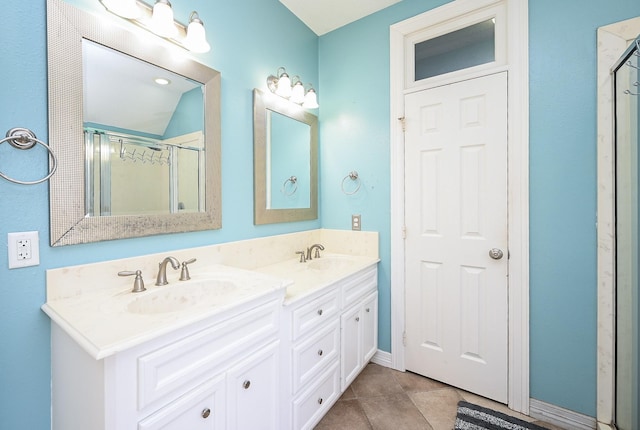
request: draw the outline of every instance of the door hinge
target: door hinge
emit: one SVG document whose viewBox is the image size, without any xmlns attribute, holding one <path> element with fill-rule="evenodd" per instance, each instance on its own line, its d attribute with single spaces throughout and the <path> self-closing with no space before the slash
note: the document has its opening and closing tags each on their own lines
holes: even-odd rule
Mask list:
<svg viewBox="0 0 640 430">
<path fill-rule="evenodd" d="M 403 239 L 406 239 L 406 225 L 403 225 L 401 228 L 401 234 Z"/>
<path fill-rule="evenodd" d="M 402 131 L 405 132 L 406 130 L 406 119 L 404 116 L 397 119 L 400 121 L 401 121 L 402 127 Z"/>
<path fill-rule="evenodd" d="M 407 338 L 406 333 L 406 331 L 404 331 L 403 334 L 403 340 L 402 338 L 403 346 L 407 347 L 406 346 L 406 336 Z"/>
</svg>

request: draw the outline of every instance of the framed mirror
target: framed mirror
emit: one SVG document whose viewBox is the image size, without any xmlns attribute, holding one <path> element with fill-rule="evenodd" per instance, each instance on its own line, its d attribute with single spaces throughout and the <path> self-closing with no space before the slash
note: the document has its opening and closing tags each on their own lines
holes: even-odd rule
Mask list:
<svg viewBox="0 0 640 430">
<path fill-rule="evenodd" d="M 221 227 L 220 116 L 220 73 L 188 57 L 188 53 L 158 40 L 152 43 L 110 22 L 84 12 L 60 0 L 47 0 L 49 119 L 49 142 L 58 159 L 58 172 L 50 179 L 50 244 L 56 246 L 168 233 L 216 229 Z M 164 87 L 153 81 L 157 78 L 164 79 Z"/>
<path fill-rule="evenodd" d="M 317 199 L 318 191 L 317 174 L 318 170 L 317 117 L 295 104 L 274 95 L 254 88 L 254 225 L 317 219 L 318 204 Z"/>
</svg>

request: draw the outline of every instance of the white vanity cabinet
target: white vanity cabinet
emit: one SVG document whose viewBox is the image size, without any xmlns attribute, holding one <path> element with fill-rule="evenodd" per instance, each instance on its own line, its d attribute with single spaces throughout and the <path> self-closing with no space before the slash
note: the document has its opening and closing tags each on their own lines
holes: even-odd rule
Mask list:
<svg viewBox="0 0 640 430">
<path fill-rule="evenodd" d="M 83 350 L 58 324 L 52 323 L 52 430 L 118 430 L 129 429 L 146 430 L 253 429 L 281 430 L 279 412 L 279 362 L 280 352 L 279 327 L 282 309 L 283 291 L 277 291 L 263 296 L 101 359 L 96 359 Z"/>
<path fill-rule="evenodd" d="M 282 391 L 282 428 L 297 430 L 313 428 L 337 400 L 348 385 L 344 381 L 352 381 L 366 365 L 377 349 L 377 266 L 371 266 L 286 305 L 283 312 L 282 333 L 283 351 L 287 352 L 282 361 L 281 372 L 283 378 Z"/>
</svg>

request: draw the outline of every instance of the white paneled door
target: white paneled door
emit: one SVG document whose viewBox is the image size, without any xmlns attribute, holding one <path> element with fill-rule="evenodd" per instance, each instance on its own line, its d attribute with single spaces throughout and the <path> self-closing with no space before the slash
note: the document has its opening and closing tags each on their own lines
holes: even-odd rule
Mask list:
<svg viewBox="0 0 640 430">
<path fill-rule="evenodd" d="M 406 337 L 405 366 L 409 370 L 504 403 L 508 400 L 508 322 L 507 177 L 507 73 L 503 72 L 405 95 L 405 203 Z"/>
</svg>

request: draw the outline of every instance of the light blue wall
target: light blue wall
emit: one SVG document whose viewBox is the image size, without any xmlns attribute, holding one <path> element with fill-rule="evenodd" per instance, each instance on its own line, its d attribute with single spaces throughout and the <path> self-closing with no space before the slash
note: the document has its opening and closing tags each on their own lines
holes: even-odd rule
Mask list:
<svg viewBox="0 0 640 430">
<path fill-rule="evenodd" d="M 253 226 L 253 177 L 252 91 L 254 87 L 266 90 L 266 77 L 282 65 L 305 80 L 318 83 L 318 38 L 276 0 L 245 0 L 218 2 L 196 2 L 198 11 L 206 26 L 212 51 L 197 57 L 222 73 L 222 144 L 223 230 L 160 236 L 54 248 L 48 246 L 49 224 L 48 185 L 21 186 L 0 179 L 0 321 L 0 429 L 44 430 L 50 428 L 50 353 L 49 320 L 40 309 L 45 300 L 45 269 L 58 267 L 283 233 L 318 228 L 320 221 L 262 226 Z M 47 83 L 45 0 L 26 0 L 18 2 L 0 2 L 0 14 L 4 22 L 0 29 L 0 123 L 2 137 L 9 128 L 19 126 L 31 128 L 40 139 L 47 140 Z M 0 171 L 24 179 L 37 179 L 46 173 L 46 156 L 42 150 L 19 151 L 6 144 L 0 146 Z M 13 270 L 7 268 L 7 232 L 40 231 L 40 266 Z M 182 21 L 186 21 L 194 1 L 175 1 L 176 16 Z M 72 4 L 88 10 L 105 13 L 97 0 L 73 0 Z"/>
<path fill-rule="evenodd" d="M 48 243 L 48 186 L 19 186 L 0 179 L 0 240 L 5 244 L 7 232 L 38 230 L 41 236 L 41 266 L 8 271 L 6 247 L 0 246 L 0 418 L 3 428 L 49 429 L 49 320 L 39 309 L 44 300 L 44 270 L 51 268 L 314 228 L 318 228 L 320 221 L 255 227 L 252 222 L 252 175 L 237 175 L 237 171 L 249 172 L 252 165 L 252 87 L 264 88 L 265 77 L 281 65 L 317 85 L 320 105 L 321 202 L 320 213 L 323 227 L 347 229 L 353 212 L 363 215 L 363 229 L 380 231 L 380 348 L 390 350 L 390 329 L 389 38 L 389 25 L 447 2 L 443 0 L 408 0 L 320 38 L 320 42 L 276 0 L 248 0 L 197 4 L 213 49 L 199 58 L 222 73 L 223 187 L 223 230 L 181 234 L 53 248 Z M 566 2 L 530 0 L 531 217 L 531 396 L 588 415 L 595 415 L 596 375 L 596 244 L 595 239 L 596 151 L 595 28 L 640 14 L 640 4 L 635 0 Z M 0 134 L 17 125 L 32 128 L 40 138 L 47 140 L 46 51 L 45 9 L 43 0 L 26 0 L 22 2 L 0 2 L 4 23 L 0 28 Z M 45 173 L 44 152 L 36 150 L 22 152 L 0 144 L 0 171 L 31 180 Z M 352 170 L 359 171 L 363 188 L 351 198 L 340 191 L 340 181 Z M 75 6 L 102 11 L 96 0 L 73 0 Z M 190 4 L 176 1 L 174 7 L 180 17 L 188 16 Z M 269 41 L 275 38 L 285 42 L 287 50 Z"/>
<path fill-rule="evenodd" d="M 202 88 L 198 87 L 187 92 L 183 93 L 170 120 L 164 133 L 163 139 L 167 139 L 189 133 L 202 130 L 204 129 L 204 115 L 202 109 L 204 96 L 203 95 Z"/>
<path fill-rule="evenodd" d="M 530 164 L 531 342 L 531 397 L 591 416 L 596 413 L 596 56 L 596 30 L 599 26 L 640 15 L 640 4 L 637 0 L 581 1 L 530 0 Z M 438 0 L 405 0 L 400 3 L 320 38 L 320 113 L 322 174 L 321 215 L 323 228 L 349 228 L 350 214 L 361 213 L 363 229 L 380 231 L 381 259 L 379 345 L 385 351 L 390 351 L 390 222 L 389 151 L 389 25 L 445 3 Z M 340 189 L 340 182 L 349 171 L 358 170 L 364 187 L 357 196 L 345 196 Z"/>
</svg>

